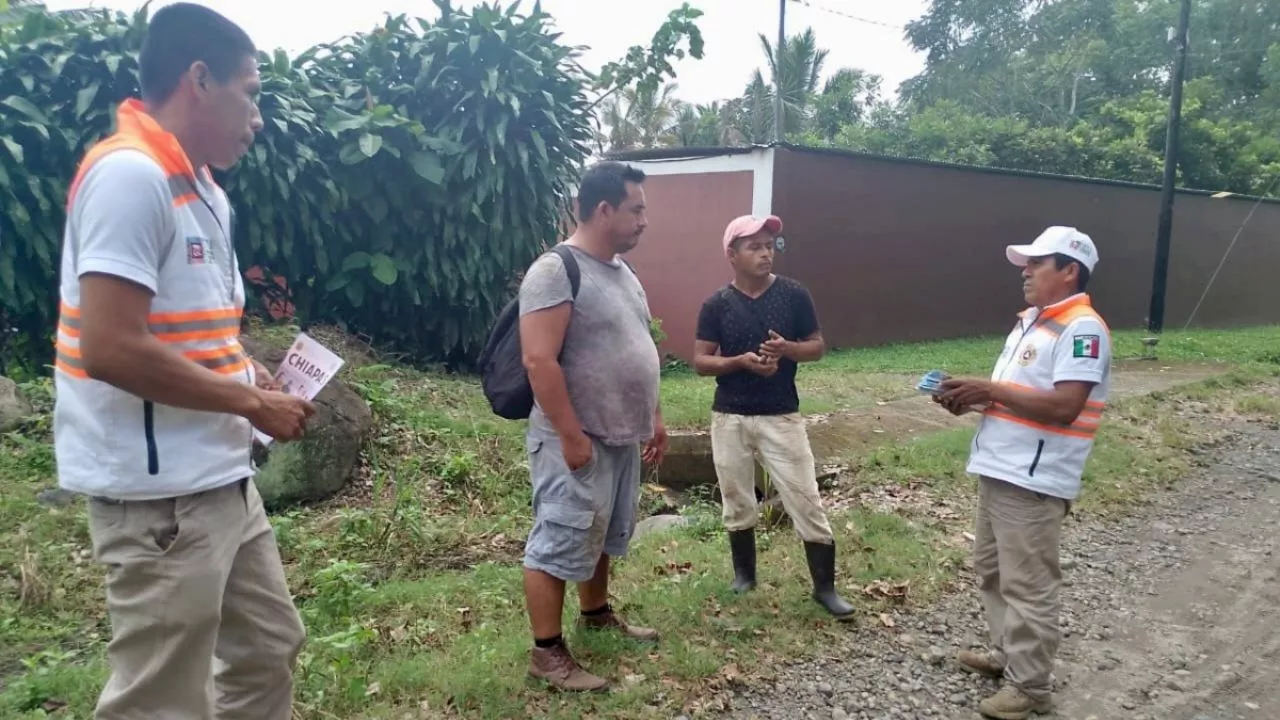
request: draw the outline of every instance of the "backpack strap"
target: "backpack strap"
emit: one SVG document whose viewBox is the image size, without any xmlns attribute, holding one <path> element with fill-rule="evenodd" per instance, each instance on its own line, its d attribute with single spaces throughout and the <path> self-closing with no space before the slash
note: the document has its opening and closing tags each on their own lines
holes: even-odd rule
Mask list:
<svg viewBox="0 0 1280 720">
<path fill-rule="evenodd" d="M 571 286 L 572 297 L 576 299 L 580 285 L 580 269 L 574 253 L 564 242 L 551 247 L 551 251 L 560 257 L 565 267 Z M 619 254 L 617 258 L 638 278 L 638 274 L 633 266 Z"/>
<path fill-rule="evenodd" d="M 570 282 L 572 296 L 575 300 L 579 292 L 580 282 L 580 269 L 575 256 L 572 251 L 567 245 L 561 243 L 553 246 L 552 251 L 560 257 L 563 263 Z"/>
</svg>

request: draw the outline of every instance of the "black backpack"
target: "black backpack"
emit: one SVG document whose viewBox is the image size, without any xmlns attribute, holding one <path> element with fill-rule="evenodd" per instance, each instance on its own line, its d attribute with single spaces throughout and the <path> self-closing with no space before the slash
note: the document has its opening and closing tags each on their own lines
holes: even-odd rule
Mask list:
<svg viewBox="0 0 1280 720">
<path fill-rule="evenodd" d="M 534 404 L 534 395 L 523 363 L 519 327 L 519 296 L 509 302 L 499 314 L 478 360 L 481 373 L 482 389 L 494 413 L 506 419 L 516 420 L 529 418 Z M 580 270 L 576 259 L 567 245 L 559 244 L 550 249 L 562 258 L 570 282 L 572 297 L 576 300 L 580 284 Z"/>
</svg>

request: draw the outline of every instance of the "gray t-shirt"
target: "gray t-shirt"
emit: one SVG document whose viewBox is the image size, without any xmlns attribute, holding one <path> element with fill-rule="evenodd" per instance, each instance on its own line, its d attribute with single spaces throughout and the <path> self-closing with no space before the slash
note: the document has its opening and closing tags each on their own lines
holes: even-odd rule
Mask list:
<svg viewBox="0 0 1280 720">
<path fill-rule="evenodd" d="M 560 360 L 566 379 L 570 401 L 585 431 L 607 445 L 625 445 L 643 442 L 654 436 L 653 418 L 659 401 L 660 359 L 649 330 L 650 315 L 645 292 L 636 275 L 618 257 L 608 264 L 570 245 L 580 269 L 580 287 L 567 330 Z M 552 252 L 534 261 L 523 279 L 519 295 L 521 315 L 573 301 L 571 287 L 563 261 Z M 529 422 L 549 429 L 549 422 L 536 403 Z"/>
</svg>

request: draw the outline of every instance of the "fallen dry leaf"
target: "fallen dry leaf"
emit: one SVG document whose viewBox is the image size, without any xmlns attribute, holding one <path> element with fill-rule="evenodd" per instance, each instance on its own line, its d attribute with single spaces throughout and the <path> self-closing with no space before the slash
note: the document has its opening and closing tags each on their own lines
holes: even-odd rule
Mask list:
<svg viewBox="0 0 1280 720">
<path fill-rule="evenodd" d="M 879 580 L 866 586 L 862 589 L 863 593 L 871 597 L 902 602 L 908 597 L 910 582 L 892 583 L 883 580 Z"/>
<path fill-rule="evenodd" d="M 892 628 L 896 627 L 896 623 L 894 621 L 892 617 L 885 613 L 881 613 L 879 616 L 881 623 L 888 628 Z"/>
<path fill-rule="evenodd" d="M 682 563 L 677 563 L 673 561 L 669 561 L 665 566 L 655 566 L 654 570 L 657 575 L 682 575 L 690 573 L 693 567 L 692 562 L 686 561 Z"/>
<path fill-rule="evenodd" d="M 739 666 L 734 662 L 723 667 L 720 672 L 721 677 L 728 682 L 733 683 L 741 682 L 743 676 Z"/>
</svg>

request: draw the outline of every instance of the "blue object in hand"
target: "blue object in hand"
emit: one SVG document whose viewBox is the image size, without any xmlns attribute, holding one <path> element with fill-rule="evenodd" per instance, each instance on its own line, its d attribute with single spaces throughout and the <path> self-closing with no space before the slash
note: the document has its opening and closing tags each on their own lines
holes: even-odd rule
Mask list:
<svg viewBox="0 0 1280 720">
<path fill-rule="evenodd" d="M 917 390 L 924 393 L 936 395 L 942 391 L 941 384 L 947 375 L 942 370 L 933 370 L 923 375 L 917 385 Z"/>
</svg>

